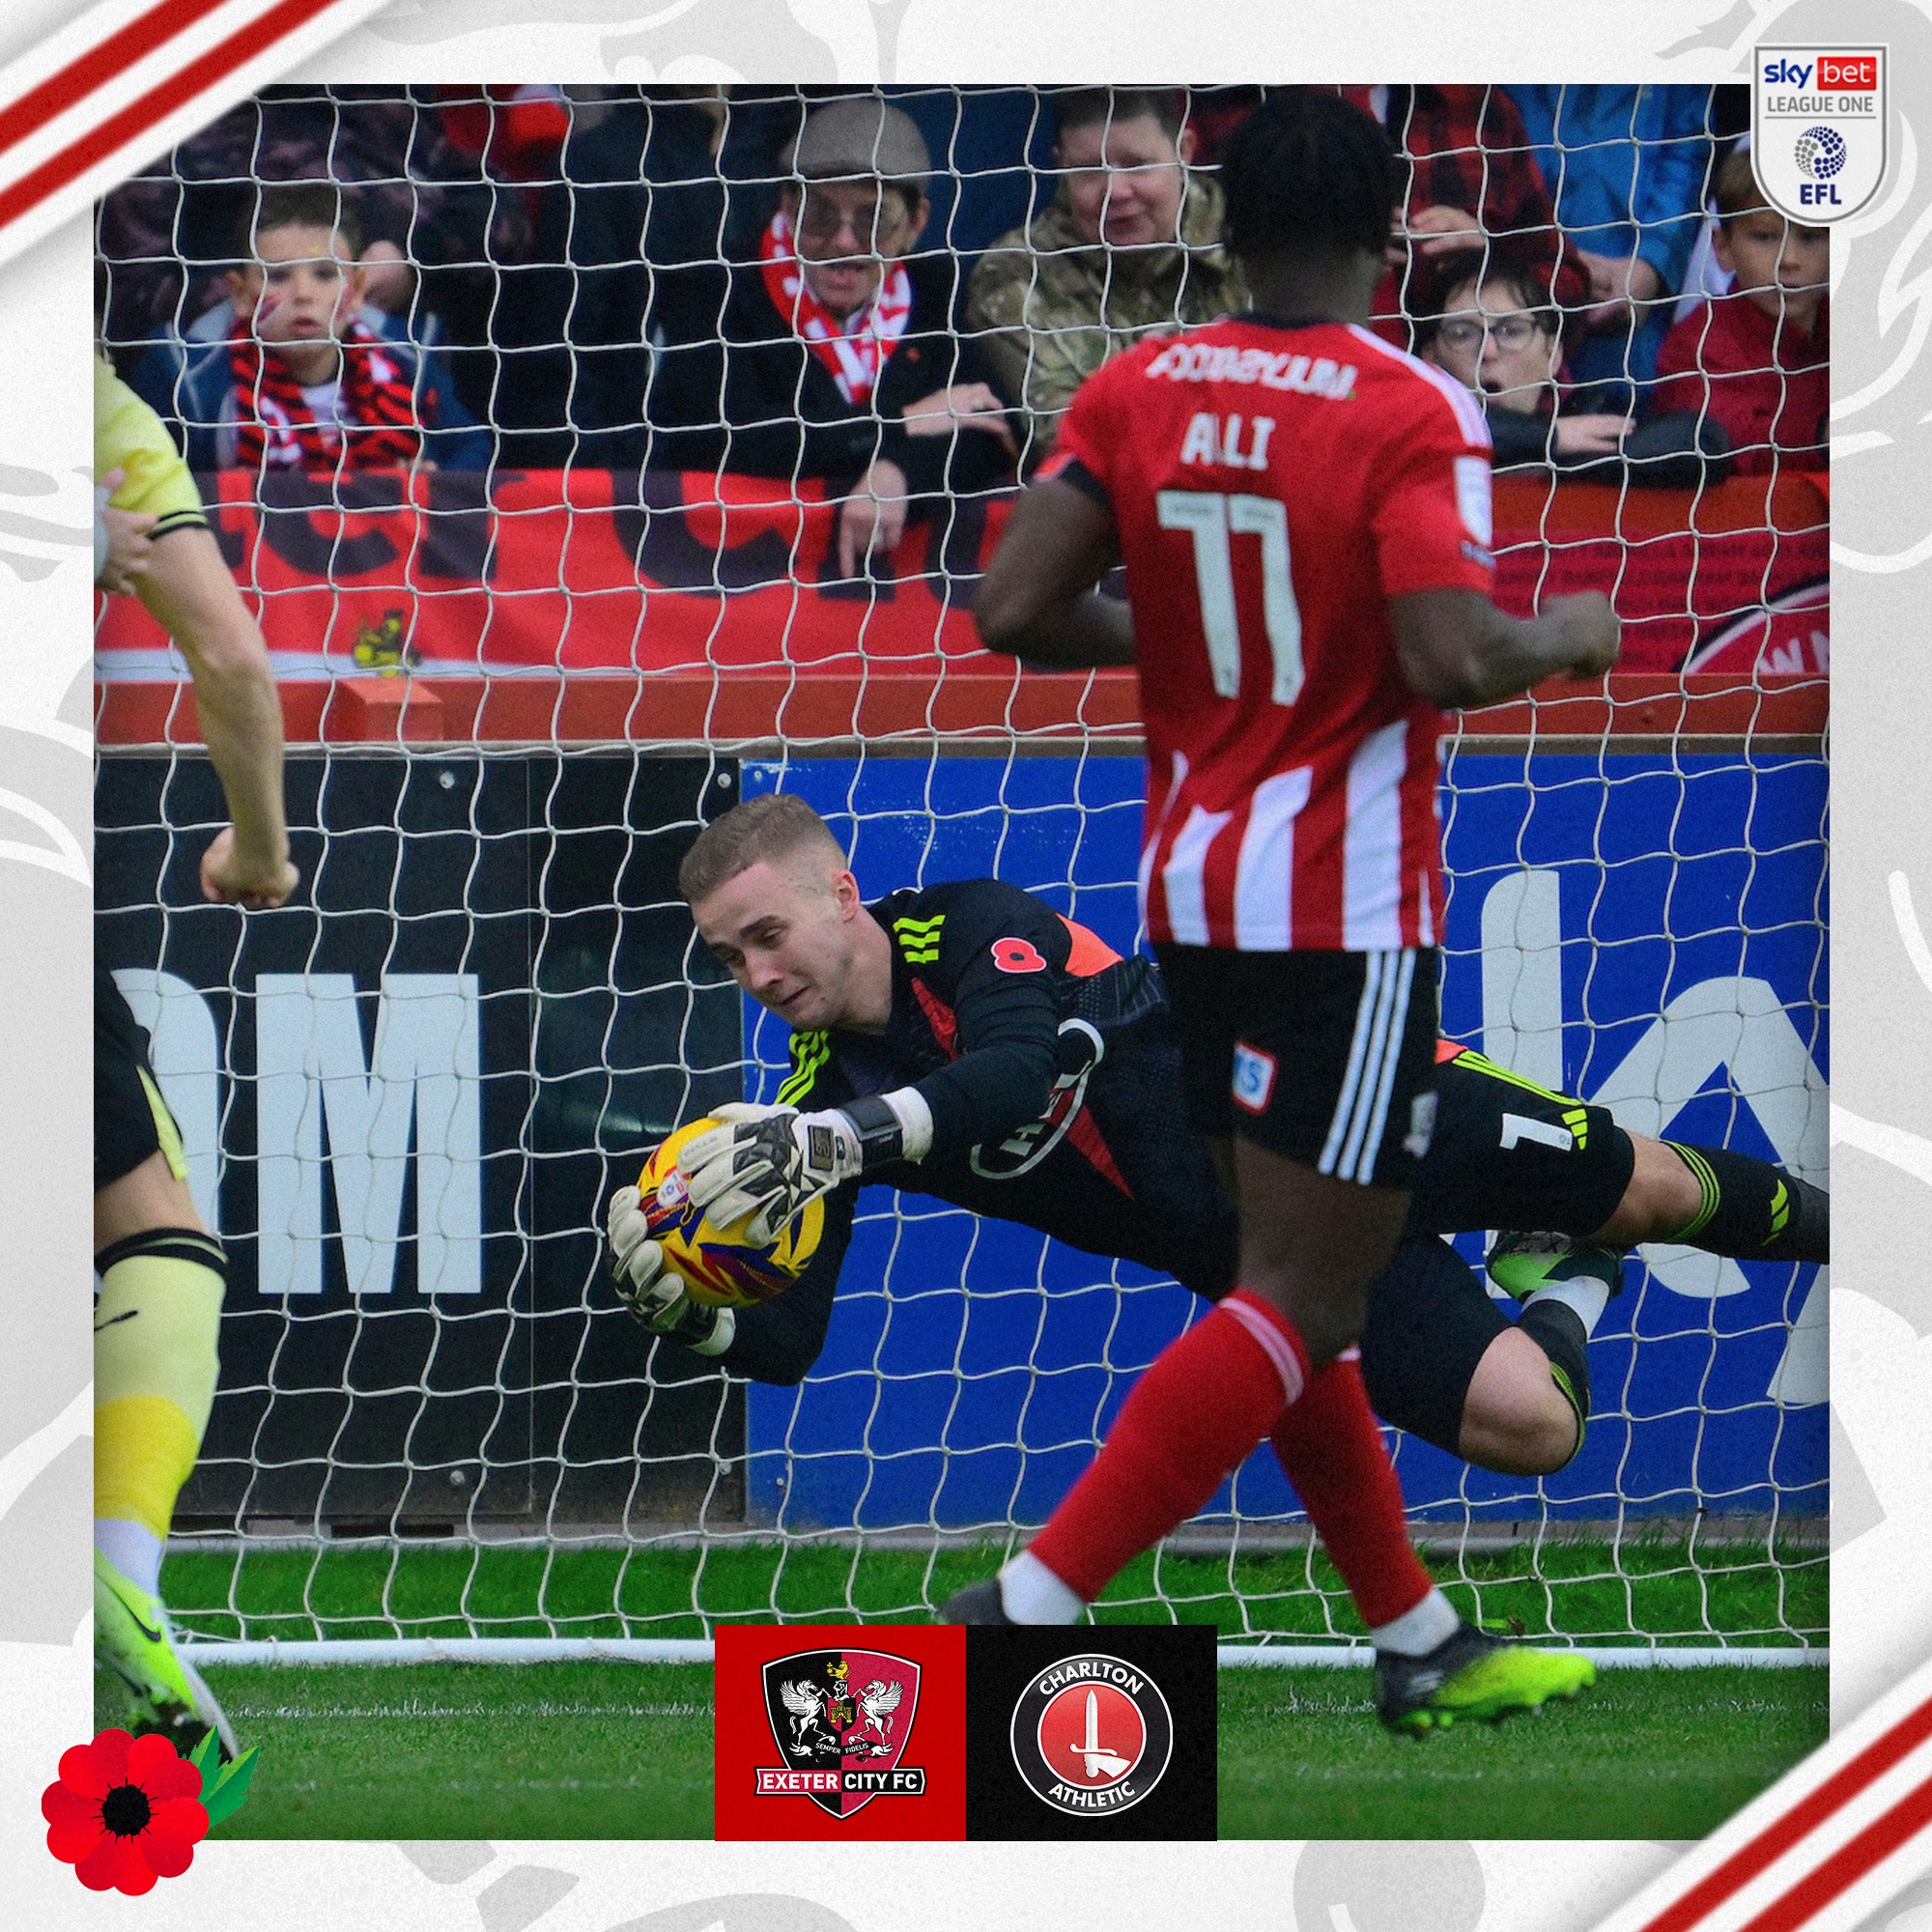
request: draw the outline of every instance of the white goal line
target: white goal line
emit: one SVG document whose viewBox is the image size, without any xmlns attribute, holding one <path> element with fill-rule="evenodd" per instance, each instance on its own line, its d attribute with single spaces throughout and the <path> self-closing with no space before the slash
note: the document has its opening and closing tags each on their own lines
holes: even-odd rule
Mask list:
<svg viewBox="0 0 1932 1932">
<path fill-rule="evenodd" d="M 454 1638 L 218 1641 L 177 1644 L 180 1654 L 197 1668 L 224 1665 L 390 1665 L 443 1662 L 516 1664 L 565 1662 L 614 1662 L 638 1663 L 710 1663 L 715 1645 L 708 1639 L 547 1638 Z M 1830 1648 L 1820 1646 L 1725 1647 L 1629 1645 L 1575 1648 L 1575 1653 L 1600 1667 L 1682 1668 L 1720 1665 L 1757 1668 L 1830 1665 Z M 1216 1647 L 1221 1667 L 1289 1667 L 1367 1665 L 1374 1661 L 1371 1647 L 1360 1644 L 1284 1645 L 1226 1644 Z"/>
</svg>

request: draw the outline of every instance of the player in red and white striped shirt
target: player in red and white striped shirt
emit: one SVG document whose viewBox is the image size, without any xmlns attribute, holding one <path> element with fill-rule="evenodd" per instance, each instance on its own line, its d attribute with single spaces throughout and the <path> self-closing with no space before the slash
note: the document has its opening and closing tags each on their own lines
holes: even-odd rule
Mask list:
<svg viewBox="0 0 1932 1932">
<path fill-rule="evenodd" d="M 1053 461 L 1017 507 L 975 603 L 986 645 L 1046 667 L 1138 664 L 1151 779 L 1140 878 L 1146 916 L 1183 1040 L 1191 1113 L 1228 1153 L 1242 1212 L 1242 1287 L 1159 1357 L 1129 1398 L 1101 1454 L 1027 1552 L 948 1609 L 956 1621 L 1069 1621 L 1129 1558 L 1198 1511 L 1260 1440 L 1269 1436 L 1376 1639 L 1380 1715 L 1408 1729 L 1533 1706 L 1589 1681 L 1585 1662 L 1499 1645 L 1461 1622 L 1407 1545 L 1400 1492 L 1363 1392 L 1355 1350 L 1370 1287 L 1394 1251 L 1433 1122 L 1441 852 L 1435 791 L 1442 709 L 1508 696 L 1555 672 L 1602 673 L 1615 659 L 1619 627 L 1602 595 L 1553 599 L 1539 618 L 1513 621 L 1492 603 L 1489 433 L 1466 391 L 1364 328 L 1397 194 L 1386 137 L 1372 119 L 1333 97 L 1295 92 L 1271 99 L 1239 128 L 1224 163 L 1228 243 L 1246 269 L 1256 312 L 1139 347 L 1103 366 L 1073 399 Z M 1091 591 L 1117 559 L 1126 563 L 1127 606 Z"/>
</svg>

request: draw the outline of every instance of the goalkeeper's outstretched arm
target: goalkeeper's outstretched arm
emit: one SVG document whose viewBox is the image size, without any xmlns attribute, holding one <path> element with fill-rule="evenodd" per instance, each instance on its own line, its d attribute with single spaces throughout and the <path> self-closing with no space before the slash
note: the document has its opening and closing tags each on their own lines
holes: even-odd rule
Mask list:
<svg viewBox="0 0 1932 1932">
<path fill-rule="evenodd" d="M 290 860 L 283 787 L 283 734 L 279 702 L 266 646 L 209 529 L 184 526 L 155 542 L 147 570 L 133 582 L 136 595 L 181 648 L 192 673 L 200 728 L 221 781 L 232 824 L 211 845 L 201 865 L 204 894 L 211 899 L 257 908 L 283 904 L 298 884 L 298 873 Z"/>
</svg>

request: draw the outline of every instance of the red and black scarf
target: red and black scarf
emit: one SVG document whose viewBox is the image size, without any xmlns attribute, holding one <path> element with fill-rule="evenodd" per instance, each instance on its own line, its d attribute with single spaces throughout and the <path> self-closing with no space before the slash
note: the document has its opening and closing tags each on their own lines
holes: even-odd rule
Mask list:
<svg viewBox="0 0 1932 1932">
<path fill-rule="evenodd" d="M 422 448 L 422 435 L 412 381 L 389 345 L 358 320 L 340 344 L 340 384 L 348 423 L 318 422 L 296 377 L 281 356 L 256 340 L 248 324 L 240 324 L 228 340 L 237 409 L 238 462 L 248 468 L 357 469 L 396 467 L 413 462 Z"/>
<path fill-rule="evenodd" d="M 896 342 L 906 331 L 912 304 L 911 277 L 900 261 L 884 262 L 880 287 L 863 309 L 842 327 L 812 295 L 794 248 L 791 226 L 782 209 L 773 216 L 760 244 L 761 270 L 770 300 L 834 378 L 846 403 L 858 407 L 867 401 Z"/>
</svg>

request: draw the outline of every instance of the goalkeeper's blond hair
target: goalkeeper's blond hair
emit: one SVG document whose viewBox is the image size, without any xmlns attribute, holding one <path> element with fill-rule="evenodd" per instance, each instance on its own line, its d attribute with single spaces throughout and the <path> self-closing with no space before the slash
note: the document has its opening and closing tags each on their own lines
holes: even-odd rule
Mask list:
<svg viewBox="0 0 1932 1932">
<path fill-rule="evenodd" d="M 825 859 L 833 871 L 846 870 L 849 858 L 821 816 L 804 799 L 792 794 L 770 794 L 732 808 L 704 829 L 685 856 L 678 869 L 678 889 L 688 904 L 695 906 L 720 887 L 756 864 L 766 862 L 800 874 L 802 870 L 788 864 L 809 853 Z"/>
</svg>

